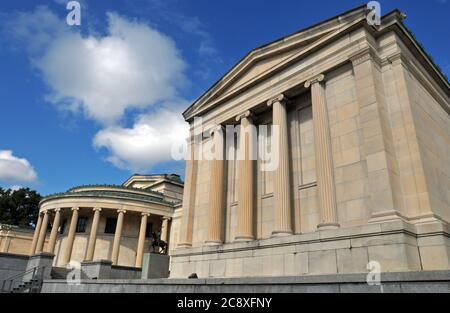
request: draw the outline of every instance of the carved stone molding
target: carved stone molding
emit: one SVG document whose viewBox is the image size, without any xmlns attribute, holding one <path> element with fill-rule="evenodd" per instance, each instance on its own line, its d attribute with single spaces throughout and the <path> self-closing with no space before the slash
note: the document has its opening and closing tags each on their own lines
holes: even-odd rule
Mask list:
<svg viewBox="0 0 450 313">
<path fill-rule="evenodd" d="M 381 60 L 377 55 L 375 50 L 371 47 L 367 47 L 349 56 L 349 58 L 354 66 L 356 66 L 366 61 L 370 60 L 374 61 L 377 65 L 381 65 Z"/>
</svg>

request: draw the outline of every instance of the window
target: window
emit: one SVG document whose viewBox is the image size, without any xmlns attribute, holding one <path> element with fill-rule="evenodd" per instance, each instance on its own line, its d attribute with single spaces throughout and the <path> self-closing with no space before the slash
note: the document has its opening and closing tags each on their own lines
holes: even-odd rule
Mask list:
<svg viewBox="0 0 450 313">
<path fill-rule="evenodd" d="M 62 224 L 60 226 L 59 230 L 59 234 L 64 234 L 65 229 L 67 220 L 63 220 Z"/>
<path fill-rule="evenodd" d="M 88 221 L 87 217 L 79 217 L 77 223 L 76 232 L 78 233 L 82 233 L 86 232 L 87 225 L 87 221 Z"/>
<path fill-rule="evenodd" d="M 117 222 L 117 218 L 107 218 L 106 220 L 105 229 L 105 233 L 108 234 L 114 234 L 115 232 Z"/>
<path fill-rule="evenodd" d="M 148 238 L 152 237 L 153 225 L 153 223 L 147 223 L 146 232 L 146 238 Z"/>
</svg>

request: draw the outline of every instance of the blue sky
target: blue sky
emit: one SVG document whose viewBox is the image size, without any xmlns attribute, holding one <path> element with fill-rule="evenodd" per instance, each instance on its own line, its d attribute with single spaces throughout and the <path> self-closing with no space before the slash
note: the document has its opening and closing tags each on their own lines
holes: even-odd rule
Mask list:
<svg viewBox="0 0 450 313">
<path fill-rule="evenodd" d="M 254 48 L 363 4 L 363 1 L 299 1 L 234 0 L 220 1 L 200 0 L 80 1 L 82 9 L 81 26 L 66 26 L 65 19 L 67 13 L 65 0 L 33 1 L 2 0 L 0 4 L 0 84 L 1 104 L 0 127 L 0 187 L 27 186 L 36 189 L 44 195 L 65 190 L 80 184 L 120 184 L 135 172 L 145 173 L 184 172 L 184 163 L 168 161 L 169 142 L 186 130 L 180 113 L 249 51 Z M 449 0 L 380 1 L 383 15 L 396 8 L 407 14 L 406 23 L 446 75 L 450 77 Z"/>
</svg>

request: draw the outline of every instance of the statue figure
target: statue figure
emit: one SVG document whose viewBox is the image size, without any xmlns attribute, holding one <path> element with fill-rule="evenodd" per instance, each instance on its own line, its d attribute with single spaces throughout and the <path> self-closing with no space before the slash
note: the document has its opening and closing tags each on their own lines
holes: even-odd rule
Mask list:
<svg viewBox="0 0 450 313">
<path fill-rule="evenodd" d="M 157 229 L 159 230 L 156 232 L 152 232 L 151 241 L 152 252 L 154 253 L 163 254 L 167 254 L 167 244 L 165 241 L 161 240 L 161 229 Z"/>
</svg>

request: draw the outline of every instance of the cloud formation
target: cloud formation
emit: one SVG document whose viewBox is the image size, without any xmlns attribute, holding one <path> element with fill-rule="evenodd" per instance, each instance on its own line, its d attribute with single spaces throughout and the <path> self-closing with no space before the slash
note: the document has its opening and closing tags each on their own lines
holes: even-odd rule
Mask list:
<svg viewBox="0 0 450 313">
<path fill-rule="evenodd" d="M 174 42 L 168 37 L 147 25 L 129 20 L 114 13 L 107 13 L 107 33 L 104 37 L 83 36 L 78 32 L 71 31 L 47 8 L 40 7 L 33 13 L 22 13 L 17 21 L 16 35 L 26 41 L 35 67 L 40 70 L 43 78 L 51 90 L 46 99 L 61 108 L 75 111 L 81 109 L 88 117 L 101 123 L 110 125 L 118 121 L 128 108 L 146 108 L 159 102 L 176 97 L 178 88 L 185 82 L 184 71 L 185 65 Z M 44 20 L 42 24 L 37 23 Z"/>
<path fill-rule="evenodd" d="M 33 67 L 37 69 L 51 91 L 45 98 L 59 109 L 74 112 L 83 112 L 86 117 L 99 123 L 103 129 L 99 131 L 93 140 L 94 147 L 107 149 L 111 155 L 106 159 L 119 168 L 133 170 L 146 170 L 160 162 L 171 161 L 169 145 L 180 136 L 187 127 L 181 115 L 179 91 L 187 82 L 184 72 L 186 65 L 174 41 L 169 37 L 148 25 L 111 12 L 107 13 L 107 26 L 103 36 L 96 33 L 81 34 L 78 29 L 67 27 L 64 21 L 46 7 L 40 6 L 35 11 L 19 13 L 7 23 L 12 35 L 26 46 Z M 132 128 L 122 126 L 123 118 L 129 112 L 138 115 Z M 185 107 L 188 103 L 181 100 Z"/>
<path fill-rule="evenodd" d="M 12 150 L 0 150 L 0 181 L 11 183 L 32 183 L 37 181 L 37 174 L 29 162 L 25 159 L 14 156 Z"/>
<path fill-rule="evenodd" d="M 94 139 L 94 146 L 99 149 L 106 148 L 110 153 L 108 160 L 117 167 L 130 170 L 137 172 L 150 168 L 156 164 L 172 160 L 171 153 L 172 146 L 177 144 L 180 145 L 188 136 L 188 126 L 181 117 L 181 111 L 170 109 L 163 107 L 153 113 L 140 115 L 131 128 L 127 128 L 114 126 L 104 129 L 97 134 Z"/>
</svg>

